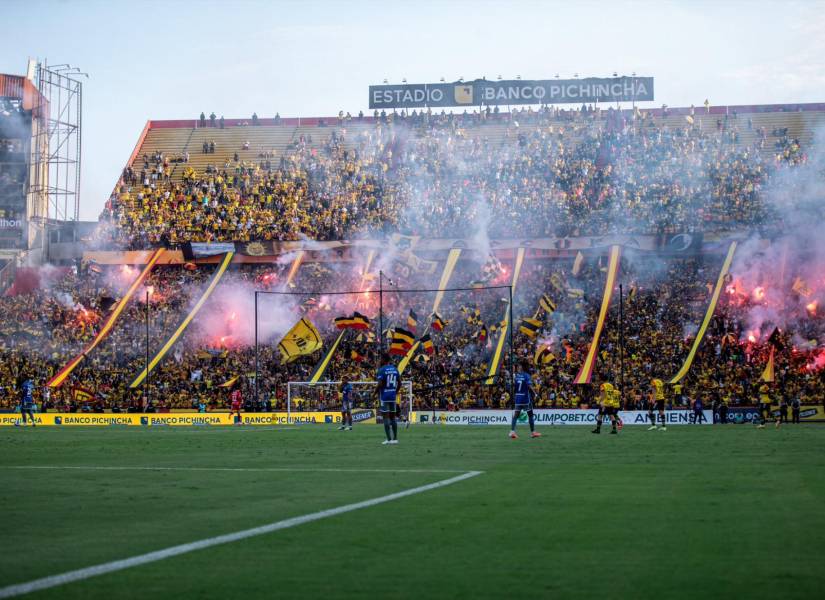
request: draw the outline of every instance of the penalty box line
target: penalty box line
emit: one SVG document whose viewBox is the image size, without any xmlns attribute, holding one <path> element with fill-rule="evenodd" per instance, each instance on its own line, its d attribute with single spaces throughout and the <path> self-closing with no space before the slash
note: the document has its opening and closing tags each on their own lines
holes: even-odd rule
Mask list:
<svg viewBox="0 0 825 600">
<path fill-rule="evenodd" d="M 408 469 L 354 468 L 272 467 L 192 467 L 170 466 L 82 466 L 68 465 L 64 466 L 58 465 L 16 465 L 6 466 L 0 465 L 0 469 L 7 470 L 77 470 L 100 471 L 167 471 L 200 472 L 262 472 L 285 473 L 315 472 L 322 473 L 336 473 L 340 472 L 355 473 L 467 473 L 467 470 L 435 469 Z"/>
<path fill-rule="evenodd" d="M 9 598 L 82 580 L 150 563 L 212 547 L 262 535 L 370 507 L 451 485 L 481 475 L 482 471 L 470 471 L 447 479 L 387 495 L 276 522 L 253 528 L 171 547 L 153 552 L 41 578 L 29 582 L 11 585 L 0 589 L 0 598 Z"/>
</svg>

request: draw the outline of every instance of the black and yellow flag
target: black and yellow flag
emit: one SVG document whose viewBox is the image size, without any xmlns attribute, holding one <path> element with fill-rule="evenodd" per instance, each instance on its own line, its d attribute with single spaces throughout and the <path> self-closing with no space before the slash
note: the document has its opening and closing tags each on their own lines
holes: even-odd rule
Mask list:
<svg viewBox="0 0 825 600">
<path fill-rule="evenodd" d="M 546 312 L 548 316 L 553 314 L 556 309 L 556 304 L 552 300 L 549 295 L 543 294 L 540 300 L 540 307 Z"/>
<path fill-rule="evenodd" d="M 278 347 L 281 352 L 282 358 L 282 363 L 287 363 L 293 361 L 299 356 L 311 354 L 323 347 L 323 342 L 319 332 L 311 322 L 305 318 L 301 318 L 287 333 L 279 343 Z"/>
<path fill-rule="evenodd" d="M 771 346 L 769 357 L 764 370 L 761 376 L 761 380 L 765 382 L 772 383 L 775 381 L 774 358 L 775 351 L 775 347 Z"/>
<path fill-rule="evenodd" d="M 537 366 L 549 364 L 551 362 L 555 359 L 555 357 L 550 350 L 550 346 L 541 346 L 535 351 L 533 363 Z"/>
<path fill-rule="evenodd" d="M 526 317 L 521 319 L 521 323 L 519 329 L 520 332 L 526 335 L 531 338 L 535 338 L 539 329 L 542 327 L 543 323 L 540 319 Z"/>
<path fill-rule="evenodd" d="M 223 388 L 230 388 L 237 382 L 240 377 L 240 375 L 236 375 L 218 386 L 218 387 Z"/>
<path fill-rule="evenodd" d="M 335 318 L 334 321 L 336 328 L 341 329 L 352 329 L 365 330 L 369 328 L 370 324 L 369 319 L 360 313 L 354 312 L 351 317 L 344 316 Z"/>
<path fill-rule="evenodd" d="M 73 387 L 72 390 L 72 398 L 75 402 L 79 403 L 88 402 L 94 399 L 94 393 L 87 389 L 80 387 Z"/>
<path fill-rule="evenodd" d="M 433 313 L 431 326 L 433 330 L 440 332 L 442 331 L 446 325 L 446 323 L 437 313 Z"/>
<path fill-rule="evenodd" d="M 391 343 L 389 353 L 395 355 L 406 355 L 407 351 L 411 348 L 415 340 L 415 336 L 410 332 L 402 328 L 396 327 L 390 333 Z"/>
<path fill-rule="evenodd" d="M 407 320 L 407 326 L 411 332 L 416 333 L 417 327 L 417 316 L 415 312 L 410 308 Z"/>
<path fill-rule="evenodd" d="M 421 346 L 423 350 L 426 354 L 431 355 L 435 353 L 435 349 L 429 334 L 425 334 L 420 340 Z"/>
</svg>

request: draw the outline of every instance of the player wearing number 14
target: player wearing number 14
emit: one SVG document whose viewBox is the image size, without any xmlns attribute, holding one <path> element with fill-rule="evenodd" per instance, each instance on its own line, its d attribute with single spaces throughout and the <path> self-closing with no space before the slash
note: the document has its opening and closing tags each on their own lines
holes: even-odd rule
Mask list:
<svg viewBox="0 0 825 600">
<path fill-rule="evenodd" d="M 400 374 L 396 366 L 391 364 L 389 354 L 385 352 L 382 356 L 382 364 L 377 373 L 377 386 L 376 391 L 380 405 L 380 409 L 387 439 L 382 444 L 397 444 L 397 395 L 400 384 Z"/>
</svg>

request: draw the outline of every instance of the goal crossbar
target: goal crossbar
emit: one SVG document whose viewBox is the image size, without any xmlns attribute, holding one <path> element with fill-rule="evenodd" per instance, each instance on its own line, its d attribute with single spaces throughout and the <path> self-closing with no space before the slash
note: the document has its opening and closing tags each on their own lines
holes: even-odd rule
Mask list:
<svg viewBox="0 0 825 600">
<path fill-rule="evenodd" d="M 338 395 L 342 381 L 325 380 L 316 382 L 304 381 L 287 381 L 287 412 L 289 417 L 294 412 L 317 411 L 336 411 L 341 409 L 341 401 Z M 354 402 L 356 407 L 378 409 L 378 402 L 375 396 L 375 390 L 377 383 L 373 381 L 350 381 L 353 388 Z M 407 418 L 411 421 L 413 406 L 412 380 L 401 380 L 398 395 L 398 400 L 403 413 L 407 413 Z"/>
</svg>

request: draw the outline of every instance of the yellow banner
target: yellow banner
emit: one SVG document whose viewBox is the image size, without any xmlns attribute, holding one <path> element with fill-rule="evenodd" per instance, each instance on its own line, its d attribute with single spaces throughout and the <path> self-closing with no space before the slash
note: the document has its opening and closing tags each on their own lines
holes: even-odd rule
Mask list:
<svg viewBox="0 0 825 600">
<path fill-rule="evenodd" d="M 316 367 L 314 372 L 310 378 L 310 383 L 317 383 L 321 378 L 327 369 L 332 357 L 336 351 L 347 329 L 341 331 L 341 332 L 329 350 Z"/>
<path fill-rule="evenodd" d="M 697 333 L 690 351 L 678 373 L 668 383 L 675 384 L 682 380 L 688 372 L 695 357 L 695 355 L 708 327 L 717 305 L 720 294 L 724 286 L 725 278 L 728 272 L 738 243 L 734 241 L 730 245 L 727 255 L 719 274 L 713 294 L 700 329 Z"/>
<path fill-rule="evenodd" d="M 224 256 L 219 266 L 206 289 L 198 301 L 176 330 L 163 346 L 152 359 L 149 363 L 148 368 L 144 367 L 130 385 L 130 388 L 135 388 L 139 386 L 150 372 L 154 369 L 180 337 L 197 314 L 217 286 L 228 267 L 234 254 L 233 252 L 227 252 Z"/>
<path fill-rule="evenodd" d="M 77 366 L 109 333 L 137 289 L 145 280 L 151 270 L 158 261 L 164 249 L 158 249 L 151 254 L 144 269 L 133 282 L 123 296 L 115 305 L 111 313 L 93 340 L 75 357 L 58 372 L 52 379 L 47 382 L 47 386 L 55 388 L 59 387 Z"/>
<path fill-rule="evenodd" d="M 288 273 L 286 281 L 284 285 L 284 289 L 288 288 L 292 283 L 294 278 L 297 273 L 300 266 L 303 260 L 305 254 L 304 250 L 299 250 L 296 254 L 292 264 Z"/>
<path fill-rule="evenodd" d="M 230 413 L 216 412 L 210 413 L 178 412 L 169 413 L 35 413 L 35 422 L 37 426 L 163 426 L 235 426 L 235 415 Z M 325 412 L 303 412 L 241 413 L 241 424 L 253 426 L 299 424 L 336 424 L 341 422 L 341 412 L 323 411 Z M 352 420 L 356 423 L 375 423 L 375 412 L 369 409 L 354 409 Z M 19 413 L 1 413 L 0 418 L 0 426 L 14 426 L 23 424 Z"/>
<path fill-rule="evenodd" d="M 497 342 L 495 351 L 491 360 L 487 374 L 489 378 L 485 381 L 485 385 L 493 385 L 493 376 L 497 374 L 502 355 L 504 344 L 507 336 L 508 330 L 511 325 L 509 321 L 510 308 L 508 304 L 503 321 L 503 324 L 499 331 L 499 337 Z M 520 274 L 525 255 L 525 247 L 519 247 L 517 251 L 516 259 L 511 282 L 512 290 L 511 294 L 514 302 L 515 298 L 516 287 Z"/>
<path fill-rule="evenodd" d="M 598 350 L 601 333 L 605 322 L 617 276 L 621 247 L 616 244 L 610 248 L 609 262 L 602 304 L 593 337 L 586 357 L 580 371 L 574 381 L 577 384 L 581 384 L 590 383 L 591 378 Z"/>
</svg>

